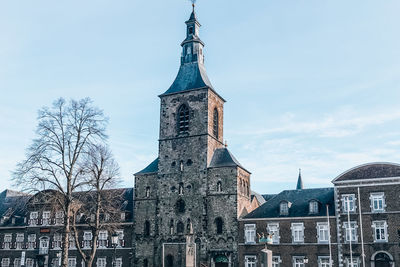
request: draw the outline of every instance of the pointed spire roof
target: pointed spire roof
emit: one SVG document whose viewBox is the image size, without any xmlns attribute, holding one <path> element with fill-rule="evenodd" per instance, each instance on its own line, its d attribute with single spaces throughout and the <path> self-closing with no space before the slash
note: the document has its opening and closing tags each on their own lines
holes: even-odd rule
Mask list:
<svg viewBox="0 0 400 267">
<path fill-rule="evenodd" d="M 203 52 L 204 44 L 199 36 L 199 29 L 202 25 L 198 22 L 193 4 L 193 10 L 188 21 L 185 22 L 187 27 L 185 40 L 181 43 L 182 49 L 181 63 L 179 71 L 173 83 L 168 90 L 160 96 L 198 89 L 208 88 L 214 91 L 213 87 L 207 75 L 204 63 L 204 56 Z"/>
<path fill-rule="evenodd" d="M 299 169 L 299 173 L 297 183 L 296 189 L 298 190 L 300 189 L 304 189 L 303 184 L 302 178 L 301 175 L 301 169 Z"/>
</svg>

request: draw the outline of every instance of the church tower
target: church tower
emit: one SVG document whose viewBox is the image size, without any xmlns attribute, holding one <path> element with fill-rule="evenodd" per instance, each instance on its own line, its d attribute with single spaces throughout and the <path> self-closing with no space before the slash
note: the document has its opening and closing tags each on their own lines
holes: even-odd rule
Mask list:
<svg viewBox="0 0 400 267">
<path fill-rule="evenodd" d="M 237 266 L 238 217 L 249 212 L 250 202 L 250 174 L 235 158 L 223 144 L 223 108 L 225 101 L 214 89 L 206 73 L 203 54 L 204 44 L 199 36 L 200 25 L 193 7 L 193 11 L 186 23 L 186 39 L 181 43 L 182 51 L 179 71 L 172 85 L 161 96 L 159 147 L 158 158 L 143 170 L 135 174 L 135 209 L 134 260 L 135 266 L 191 267 L 210 266 Z"/>
</svg>

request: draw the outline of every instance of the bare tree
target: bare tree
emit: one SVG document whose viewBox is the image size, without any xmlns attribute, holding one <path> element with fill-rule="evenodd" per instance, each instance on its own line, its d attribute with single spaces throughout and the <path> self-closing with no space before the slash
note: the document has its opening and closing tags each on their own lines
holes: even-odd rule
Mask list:
<svg viewBox="0 0 400 267">
<path fill-rule="evenodd" d="M 74 218 L 72 221 L 73 234 L 77 249 L 85 262 L 87 267 L 91 267 L 96 254 L 100 231 L 105 230 L 112 233 L 115 228 L 115 223 L 120 222 L 121 218 L 121 204 L 122 196 L 114 190 L 108 190 L 114 188 L 119 182 L 119 168 L 110 151 L 106 146 L 100 145 L 96 145 L 87 153 L 83 168 L 85 174 L 87 191 L 83 194 L 79 194 L 80 198 L 81 206 L 74 214 Z M 88 225 L 92 234 L 92 245 L 90 250 L 83 250 L 81 243 L 78 238 L 81 231 L 77 226 L 83 221 Z M 77 216 L 80 216 L 78 221 Z M 79 215 L 84 214 L 84 216 Z"/>
<path fill-rule="evenodd" d="M 79 204 L 74 200 L 74 193 L 84 187 L 88 181 L 84 178 L 85 171 L 83 167 L 87 159 L 86 154 L 90 152 L 95 144 L 104 141 L 107 137 L 105 133 L 106 126 L 108 121 L 101 110 L 92 106 L 92 101 L 88 98 L 82 99 L 78 101 L 72 100 L 68 102 L 61 98 L 53 103 L 52 108 L 45 107 L 39 110 L 38 117 L 38 125 L 36 131 L 37 136 L 33 141 L 32 145 L 27 149 L 27 158 L 18 164 L 14 176 L 14 182 L 26 191 L 40 191 L 48 189 L 52 189 L 58 192 L 60 196 L 57 200 L 64 214 L 62 253 L 62 267 L 67 267 L 68 263 L 68 251 L 69 245 L 70 225 L 75 211 L 79 208 Z"/>
</svg>

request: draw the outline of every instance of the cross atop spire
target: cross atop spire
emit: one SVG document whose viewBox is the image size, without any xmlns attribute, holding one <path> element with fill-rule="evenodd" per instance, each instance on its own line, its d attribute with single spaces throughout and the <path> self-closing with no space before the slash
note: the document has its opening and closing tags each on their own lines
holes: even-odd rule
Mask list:
<svg viewBox="0 0 400 267">
<path fill-rule="evenodd" d="M 302 178 L 301 175 L 301 169 L 299 169 L 299 173 L 298 178 L 296 189 L 298 190 L 300 189 L 304 189 L 303 184 Z"/>
</svg>

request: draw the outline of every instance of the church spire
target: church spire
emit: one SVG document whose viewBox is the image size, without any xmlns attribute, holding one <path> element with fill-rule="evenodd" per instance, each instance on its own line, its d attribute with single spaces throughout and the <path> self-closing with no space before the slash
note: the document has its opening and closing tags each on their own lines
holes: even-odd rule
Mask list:
<svg viewBox="0 0 400 267">
<path fill-rule="evenodd" d="M 180 68 L 177 76 L 175 80 L 168 90 L 160 96 L 178 93 L 190 90 L 208 88 L 214 90 L 207 75 L 204 64 L 204 56 L 203 54 L 204 44 L 199 36 L 199 30 L 201 26 L 197 18 L 194 6 L 194 1 L 192 1 L 193 5 L 193 9 L 189 18 L 186 22 L 186 39 L 181 43 L 182 49 L 182 53 L 180 63 Z"/>
<path fill-rule="evenodd" d="M 300 189 L 304 189 L 303 184 L 302 178 L 301 175 L 301 169 L 299 169 L 299 173 L 298 178 L 296 189 L 298 190 Z"/>
</svg>

